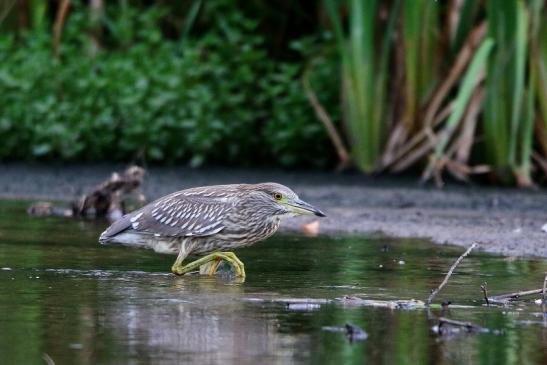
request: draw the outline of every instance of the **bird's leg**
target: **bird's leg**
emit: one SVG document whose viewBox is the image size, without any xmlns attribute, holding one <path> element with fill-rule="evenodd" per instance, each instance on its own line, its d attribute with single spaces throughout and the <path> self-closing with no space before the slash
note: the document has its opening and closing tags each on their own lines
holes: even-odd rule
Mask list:
<svg viewBox="0 0 547 365">
<path fill-rule="evenodd" d="M 182 243 L 181 246 L 179 253 L 175 262 L 172 266 L 171 271 L 175 274 L 181 275 L 183 274 L 178 274 L 179 270 L 180 270 L 185 266 L 181 264 L 183 261 L 187 256 L 188 255 L 185 249 L 184 243 Z"/>
<path fill-rule="evenodd" d="M 190 263 L 186 265 L 182 265 L 178 258 L 172 268 L 172 272 L 178 275 L 182 275 L 194 270 L 212 261 L 220 261 L 218 263 L 222 260 L 227 261 L 235 270 L 236 276 L 245 277 L 244 264 L 231 252 L 214 252 Z M 215 273 L 218 266 L 215 262 L 208 271 L 208 274 L 211 275 Z"/>
</svg>

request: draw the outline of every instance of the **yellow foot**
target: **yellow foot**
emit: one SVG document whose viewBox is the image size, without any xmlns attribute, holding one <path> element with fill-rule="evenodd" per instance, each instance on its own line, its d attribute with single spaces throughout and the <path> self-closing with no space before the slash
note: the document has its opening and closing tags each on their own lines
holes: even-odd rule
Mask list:
<svg viewBox="0 0 547 365">
<path fill-rule="evenodd" d="M 214 252 L 190 263 L 186 265 L 176 262 L 172 267 L 172 272 L 177 275 L 183 275 L 197 269 L 203 265 L 207 265 L 204 269 L 207 274 L 211 276 L 215 274 L 221 261 L 223 260 L 229 263 L 234 268 L 236 276 L 244 278 L 245 274 L 244 265 L 233 252 Z"/>
</svg>

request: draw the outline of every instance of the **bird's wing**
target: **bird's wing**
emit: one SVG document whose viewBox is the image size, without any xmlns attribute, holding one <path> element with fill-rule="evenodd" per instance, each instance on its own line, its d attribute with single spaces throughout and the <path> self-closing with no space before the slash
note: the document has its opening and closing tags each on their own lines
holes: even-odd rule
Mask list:
<svg viewBox="0 0 547 365">
<path fill-rule="evenodd" d="M 104 233 L 104 237 L 111 237 L 127 229 L 131 229 L 140 232 L 173 237 L 206 236 L 220 232 L 225 227 L 224 223 L 233 206 L 231 200 L 224 197 L 218 197 L 201 196 L 197 194 L 186 194 L 179 192 L 159 199 L 134 212 L 125 216 L 115 223 Z"/>
</svg>

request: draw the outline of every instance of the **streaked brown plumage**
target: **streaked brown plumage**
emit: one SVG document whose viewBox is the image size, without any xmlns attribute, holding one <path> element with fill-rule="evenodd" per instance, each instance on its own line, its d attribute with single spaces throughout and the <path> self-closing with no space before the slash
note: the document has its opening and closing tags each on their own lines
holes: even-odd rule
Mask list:
<svg viewBox="0 0 547 365">
<path fill-rule="evenodd" d="M 193 188 L 176 192 L 161 198 L 123 217 L 110 226 L 100 237 L 100 243 L 115 243 L 152 248 L 159 252 L 178 254 L 177 263 L 181 263 L 184 258 L 191 254 L 201 255 L 244 247 L 265 239 L 275 233 L 283 216 L 306 214 L 324 215 L 321 211 L 300 200 L 292 190 L 280 184 L 274 183 L 246 184 L 223 185 Z"/>
</svg>

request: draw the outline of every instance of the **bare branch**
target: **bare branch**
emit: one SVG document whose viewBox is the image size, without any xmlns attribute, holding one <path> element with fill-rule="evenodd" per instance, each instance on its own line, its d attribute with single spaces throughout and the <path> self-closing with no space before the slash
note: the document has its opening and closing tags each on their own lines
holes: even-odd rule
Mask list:
<svg viewBox="0 0 547 365">
<path fill-rule="evenodd" d="M 54 27 L 54 52 L 57 57 L 59 54 L 60 43 L 62 34 L 62 30 L 64 25 L 70 4 L 70 0 L 61 0 L 56 16 Z"/>
<path fill-rule="evenodd" d="M 480 286 L 481 290 L 482 290 L 485 301 L 487 306 L 489 306 L 489 302 L 487 288 L 487 283 L 485 282 L 484 284 Z"/>
<path fill-rule="evenodd" d="M 433 291 L 426 301 L 426 306 L 429 306 L 434 298 L 442 288 L 446 285 L 454 270 L 460 263 L 478 244 L 479 243 L 475 242 L 456 260 L 449 270 L 441 284 Z"/>
<path fill-rule="evenodd" d="M 339 158 L 339 168 L 342 169 L 350 165 L 350 155 L 335 127 L 331 119 L 326 111 L 321 104 L 313 91 L 309 82 L 308 71 L 305 71 L 302 77 L 302 83 L 306 93 L 306 95 L 318 118 L 324 126 L 335 148 Z"/>
<path fill-rule="evenodd" d="M 486 33 L 487 27 L 486 22 L 483 22 L 471 32 L 456 58 L 455 61 L 446 78 L 435 91 L 431 100 L 425 112 L 424 121 L 425 126 L 431 125 L 438 110 L 442 102 L 459 79 L 474 54 L 475 49 L 480 45 Z"/>
<path fill-rule="evenodd" d="M 542 294 L 543 292 L 543 288 L 539 289 L 538 289 L 523 291 L 516 292 L 489 297 L 489 300 L 493 302 L 504 303 L 508 302 L 512 299 L 516 299 L 522 297 L 522 296 L 526 296 L 538 294 Z"/>
</svg>

